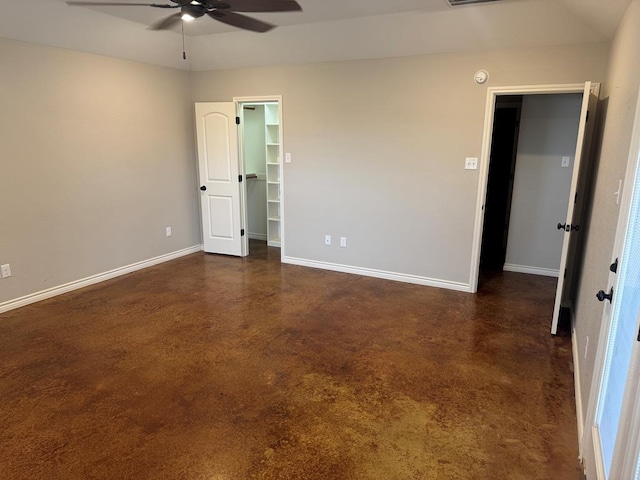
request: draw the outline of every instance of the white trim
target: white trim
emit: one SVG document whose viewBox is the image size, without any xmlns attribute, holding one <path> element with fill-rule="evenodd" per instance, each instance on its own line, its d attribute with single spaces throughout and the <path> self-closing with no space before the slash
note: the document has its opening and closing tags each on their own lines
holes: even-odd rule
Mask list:
<svg viewBox="0 0 640 480">
<path fill-rule="evenodd" d="M 603 461 L 602 449 L 600 437 L 598 428 L 594 425 L 592 428 L 592 439 L 595 453 L 594 458 L 596 474 L 596 480 L 606 480 L 606 474 Z"/>
<path fill-rule="evenodd" d="M 522 265 L 510 264 L 505 263 L 502 270 L 506 271 L 520 273 L 554 277 L 558 278 L 559 274 L 559 270 L 539 267 L 527 266 Z"/>
<path fill-rule="evenodd" d="M 180 250 L 135 263 L 64 284 L 11 300 L 0 303 L 0 313 L 2 313 L 66 293 L 130 273 L 139 270 L 195 253 L 203 250 L 203 245 L 197 245 Z"/>
<path fill-rule="evenodd" d="M 575 398 L 576 411 L 578 436 L 579 452 L 582 452 L 582 447 L 584 431 L 584 413 L 581 392 L 580 361 L 579 348 L 577 336 L 575 327 L 576 323 L 574 309 L 571 309 L 571 337 L 572 345 L 573 367 Z"/>
<path fill-rule="evenodd" d="M 256 233 L 248 233 L 248 238 L 251 239 L 265 241 L 267 241 L 267 236 L 266 234 Z"/>
<path fill-rule="evenodd" d="M 473 238 L 469 284 L 469 291 L 473 293 L 477 292 L 479 272 L 482 236 L 484 224 L 484 205 L 486 194 L 493 125 L 496 97 L 500 95 L 556 94 L 561 93 L 583 93 L 585 86 L 584 82 L 579 84 L 524 86 L 500 86 L 487 88 L 487 95 L 481 152 L 479 177 Z"/>
<path fill-rule="evenodd" d="M 346 273 L 390 280 L 421 285 L 465 292 L 469 292 L 469 286 L 463 283 L 437 279 L 408 274 L 387 271 L 332 263 L 285 256 L 282 260 L 283 263 Z"/>
</svg>

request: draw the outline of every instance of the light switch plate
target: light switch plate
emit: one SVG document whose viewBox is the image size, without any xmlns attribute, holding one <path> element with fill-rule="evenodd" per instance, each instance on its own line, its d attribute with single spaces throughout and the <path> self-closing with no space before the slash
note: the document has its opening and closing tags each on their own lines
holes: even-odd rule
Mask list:
<svg viewBox="0 0 640 480">
<path fill-rule="evenodd" d="M 291 153 L 287 152 L 286 154 L 285 152 L 285 163 L 291 163 L 292 159 L 292 157 Z"/>
<path fill-rule="evenodd" d="M 569 167 L 570 163 L 570 157 L 568 156 L 562 156 L 561 165 L 561 167 Z"/>
<path fill-rule="evenodd" d="M 12 275 L 10 267 L 10 264 L 7 264 L 0 266 L 2 278 L 7 278 L 11 276 Z"/>
<path fill-rule="evenodd" d="M 465 162 L 465 169 L 467 169 L 474 170 L 478 168 L 478 158 L 476 157 L 466 157 Z"/>
</svg>

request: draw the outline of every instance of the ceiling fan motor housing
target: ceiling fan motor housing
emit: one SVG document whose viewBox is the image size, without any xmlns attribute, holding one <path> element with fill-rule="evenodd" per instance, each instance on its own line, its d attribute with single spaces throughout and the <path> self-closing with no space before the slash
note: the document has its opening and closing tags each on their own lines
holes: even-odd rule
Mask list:
<svg viewBox="0 0 640 480">
<path fill-rule="evenodd" d="M 197 5 L 189 4 L 181 7 L 181 15 L 189 15 L 194 18 L 198 18 L 203 16 L 206 12 L 206 8 L 201 5 Z"/>
</svg>

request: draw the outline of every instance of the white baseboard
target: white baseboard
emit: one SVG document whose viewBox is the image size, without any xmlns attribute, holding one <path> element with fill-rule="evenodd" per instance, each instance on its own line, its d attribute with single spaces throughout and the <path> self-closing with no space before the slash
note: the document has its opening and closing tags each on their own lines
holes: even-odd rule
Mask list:
<svg viewBox="0 0 640 480">
<path fill-rule="evenodd" d="M 282 258 L 282 263 L 290 264 L 339 272 L 359 275 L 384 279 L 427 286 L 459 291 L 466 292 L 470 292 L 470 287 L 468 284 L 413 275 L 359 267 L 345 265 L 304 259 L 286 256 Z"/>
<path fill-rule="evenodd" d="M 251 239 L 258 240 L 267 241 L 267 236 L 266 234 L 254 233 L 249 232 L 248 234 L 248 238 Z"/>
<path fill-rule="evenodd" d="M 599 429 L 594 425 L 592 433 L 593 443 L 594 458 L 596 477 L 597 480 L 606 480 L 607 476 L 605 470 L 603 455 L 598 452 L 602 452 L 602 446 L 600 434 Z"/>
<path fill-rule="evenodd" d="M 197 245 L 180 250 L 135 263 L 61 285 L 1 303 L 0 304 L 0 313 L 2 313 L 75 290 L 98 283 L 142 269 L 197 252 L 202 251 L 202 245 Z"/>
<path fill-rule="evenodd" d="M 559 275 L 559 271 L 556 269 L 552 269 L 537 267 L 509 264 L 504 263 L 503 270 L 506 271 L 520 273 L 548 276 L 557 278 Z"/>
<path fill-rule="evenodd" d="M 571 316 L 572 347 L 573 361 L 573 369 L 575 393 L 576 415 L 577 419 L 578 441 L 580 456 L 582 457 L 583 451 L 584 425 L 584 413 L 581 392 L 579 349 L 578 341 L 575 328 L 575 319 L 572 309 Z"/>
</svg>

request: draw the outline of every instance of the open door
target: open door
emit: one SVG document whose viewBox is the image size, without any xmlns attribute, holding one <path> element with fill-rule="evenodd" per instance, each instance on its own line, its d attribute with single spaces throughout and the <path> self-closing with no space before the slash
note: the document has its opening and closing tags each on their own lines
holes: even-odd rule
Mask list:
<svg viewBox="0 0 640 480">
<path fill-rule="evenodd" d="M 556 335 L 561 307 L 570 307 L 575 287 L 574 282 L 575 278 L 576 258 L 582 216 L 588 165 L 595 116 L 597 107 L 599 87 L 587 82 L 585 84 L 575 154 L 575 158 L 566 217 L 558 223 L 557 228 L 564 231 L 564 235 L 551 329 L 551 333 Z"/>
<path fill-rule="evenodd" d="M 241 210 L 241 185 L 242 179 L 238 159 L 238 135 L 236 121 L 236 106 L 234 102 L 214 103 L 207 102 L 195 104 L 197 143 L 197 150 L 199 165 L 204 252 L 241 256 L 243 253 L 242 238 L 244 234 Z"/>
</svg>

